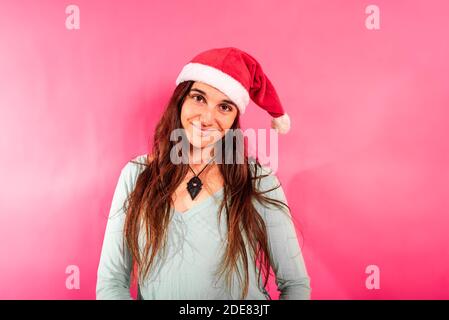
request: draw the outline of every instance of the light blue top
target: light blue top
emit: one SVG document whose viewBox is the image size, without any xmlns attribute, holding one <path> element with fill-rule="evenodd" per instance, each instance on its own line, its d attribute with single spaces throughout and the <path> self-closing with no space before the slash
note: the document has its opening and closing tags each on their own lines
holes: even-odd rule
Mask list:
<svg viewBox="0 0 449 320">
<path fill-rule="evenodd" d="M 226 234 L 226 219 L 223 211 L 220 226 L 218 222 L 218 211 L 220 203 L 223 199 L 223 187 L 212 195 L 185 212 L 181 213 L 172 208 L 172 218 L 169 225 L 166 256 L 158 261 L 155 272 L 151 273 L 146 281 L 139 283 L 140 295 L 142 299 L 193 299 L 235 300 L 239 298 L 241 290 L 237 276 L 234 276 L 234 285 L 227 291 L 223 276 L 218 283 L 212 274 L 217 268 L 225 248 Z M 123 227 L 125 216 L 123 205 L 128 195 L 134 188 L 138 176 L 146 166 L 128 162 L 121 171 L 113 197 L 103 243 L 97 276 L 96 299 L 132 299 L 130 295 L 130 275 L 132 258 L 127 248 L 122 252 Z M 310 279 L 307 272 L 292 220 L 286 214 L 273 206 L 266 207 L 254 200 L 255 207 L 264 220 L 267 228 L 269 248 L 271 256 L 271 265 L 276 276 L 276 282 L 280 295 L 280 299 L 310 299 Z M 254 268 L 254 262 L 249 262 L 249 283 L 248 300 L 262 300 L 269 299 L 268 293 L 262 286 L 262 277 L 259 283 Z M 277 177 L 273 173 L 260 180 L 259 190 L 267 190 L 279 184 Z M 281 187 L 264 195 L 287 202 L 281 185 Z M 145 163 L 145 154 L 132 159 L 140 163 Z M 263 166 L 263 174 L 269 173 L 269 169 Z"/>
</svg>

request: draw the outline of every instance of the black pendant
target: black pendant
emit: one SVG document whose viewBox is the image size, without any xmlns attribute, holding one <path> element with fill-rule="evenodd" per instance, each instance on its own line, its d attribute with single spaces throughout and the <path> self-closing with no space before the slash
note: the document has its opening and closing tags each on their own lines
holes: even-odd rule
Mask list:
<svg viewBox="0 0 449 320">
<path fill-rule="evenodd" d="M 197 195 L 198 195 L 202 188 L 202 181 L 196 176 L 195 176 L 191 178 L 187 184 L 187 189 L 193 201 Z"/>
</svg>

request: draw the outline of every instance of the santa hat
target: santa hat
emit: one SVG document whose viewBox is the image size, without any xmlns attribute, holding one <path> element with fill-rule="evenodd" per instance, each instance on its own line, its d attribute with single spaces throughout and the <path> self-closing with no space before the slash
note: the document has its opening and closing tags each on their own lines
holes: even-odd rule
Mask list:
<svg viewBox="0 0 449 320">
<path fill-rule="evenodd" d="M 176 80 L 176 85 L 182 82 L 191 80 L 205 83 L 212 86 L 226 94 L 237 106 L 241 114 L 243 114 L 251 98 L 257 105 L 268 112 L 272 117 L 272 128 L 276 129 L 279 133 L 287 133 L 290 128 L 290 118 L 284 111 L 274 87 L 263 71 L 261 65 L 251 56 L 247 53 L 234 47 L 227 47 L 225 48 L 216 48 L 205 51 L 197 55 L 187 64 L 182 69 Z"/>
</svg>

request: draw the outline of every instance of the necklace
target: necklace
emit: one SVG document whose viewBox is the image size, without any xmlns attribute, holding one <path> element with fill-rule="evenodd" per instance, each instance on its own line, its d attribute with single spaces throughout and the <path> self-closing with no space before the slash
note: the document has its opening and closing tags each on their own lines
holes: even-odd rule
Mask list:
<svg viewBox="0 0 449 320">
<path fill-rule="evenodd" d="M 199 177 L 199 176 L 203 171 L 212 161 L 215 157 L 210 160 L 202 170 L 197 174 L 195 174 L 194 170 L 189 166 L 190 170 L 194 173 L 194 177 L 191 178 L 187 184 L 187 189 L 193 201 L 197 195 L 198 195 L 202 188 L 202 182 Z"/>
</svg>

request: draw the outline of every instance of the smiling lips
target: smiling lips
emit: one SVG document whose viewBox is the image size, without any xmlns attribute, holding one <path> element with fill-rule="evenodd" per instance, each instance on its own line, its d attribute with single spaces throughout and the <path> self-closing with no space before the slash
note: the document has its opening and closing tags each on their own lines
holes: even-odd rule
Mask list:
<svg viewBox="0 0 449 320">
<path fill-rule="evenodd" d="M 212 133 L 219 130 L 215 129 L 202 129 L 196 125 L 192 123 L 192 125 L 196 130 L 194 131 L 199 131 L 202 137 L 203 136 L 208 136 Z"/>
</svg>

